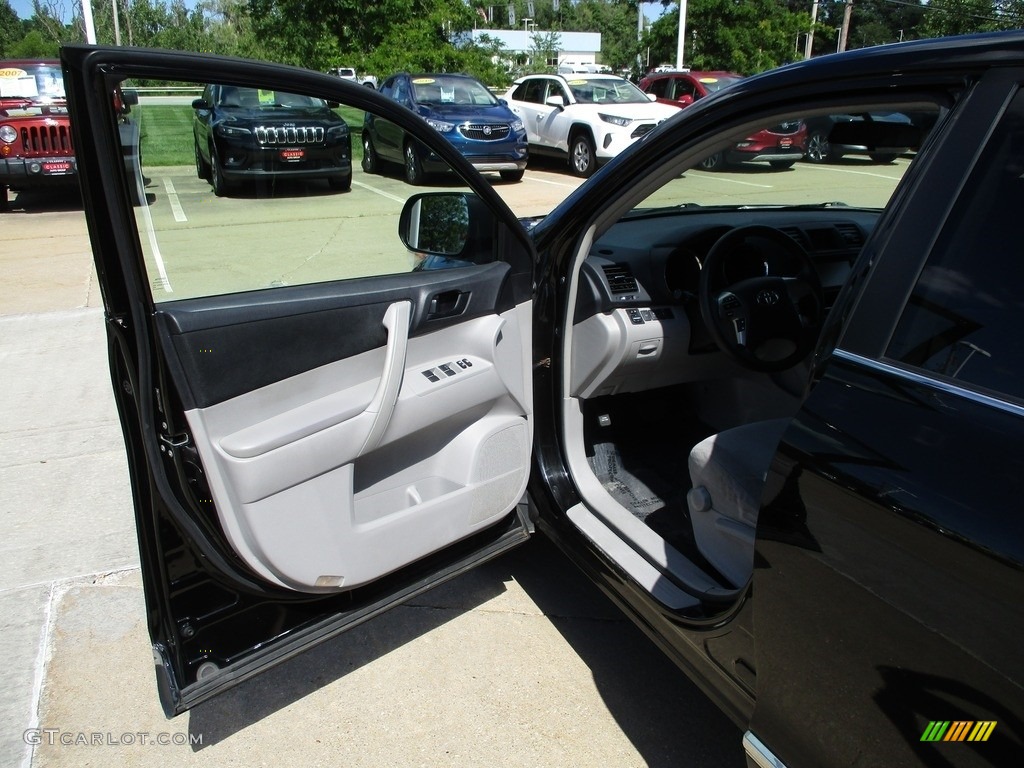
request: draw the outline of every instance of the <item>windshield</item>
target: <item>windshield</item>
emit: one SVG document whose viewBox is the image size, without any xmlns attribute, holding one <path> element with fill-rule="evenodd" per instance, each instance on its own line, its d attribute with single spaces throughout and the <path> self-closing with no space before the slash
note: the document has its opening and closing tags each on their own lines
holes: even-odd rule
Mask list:
<svg viewBox="0 0 1024 768">
<path fill-rule="evenodd" d="M 703 87 L 710 93 L 716 92 L 741 80 L 743 78 L 736 76 L 708 76 L 698 78 Z"/>
<path fill-rule="evenodd" d="M 222 107 L 238 107 L 250 109 L 301 108 L 326 108 L 327 104 L 323 99 L 274 90 L 242 87 L 225 86 L 221 89 L 219 102 Z"/>
<path fill-rule="evenodd" d="M 610 76 L 605 78 L 570 78 L 566 80 L 576 102 L 601 104 L 614 103 L 648 103 L 650 98 L 632 83 L 617 77 Z"/>
<path fill-rule="evenodd" d="M 38 103 L 50 103 L 57 100 L 65 100 L 65 94 L 62 73 L 59 67 L 42 65 L 13 66 L 0 64 L 0 98 L 10 98 L 25 99 Z"/>
<path fill-rule="evenodd" d="M 412 83 L 415 101 L 420 104 L 433 105 L 477 105 L 492 106 L 499 102 L 484 85 L 473 79 L 461 77 L 448 77 L 437 75 L 414 77 Z"/>
</svg>

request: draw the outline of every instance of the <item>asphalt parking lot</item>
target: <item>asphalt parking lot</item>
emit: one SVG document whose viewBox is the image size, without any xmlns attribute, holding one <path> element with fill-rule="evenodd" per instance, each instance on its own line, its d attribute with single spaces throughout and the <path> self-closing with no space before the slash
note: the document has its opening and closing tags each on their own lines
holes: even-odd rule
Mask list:
<svg viewBox="0 0 1024 768">
<path fill-rule="evenodd" d="M 57 198 L 26 193 L 13 198 L 11 211 L 1 217 L 0 360 L 4 394 L 0 424 L 0 483 L 3 487 L 0 592 L 2 680 L 0 766 L 142 765 L 551 766 L 743 766 L 740 732 L 629 622 L 552 547 L 540 539 L 171 721 L 164 719 L 156 697 L 125 461 L 107 376 L 100 300 L 80 203 L 74 195 Z M 171 179 L 186 217 L 202 209 L 204 192 L 184 168 L 150 180 L 157 192 L 151 213 L 173 217 L 164 178 Z M 579 182 L 556 171 L 541 171 L 535 180 L 514 185 L 530 206 L 551 207 Z M 355 186 L 351 195 L 386 196 Z"/>
<path fill-rule="evenodd" d="M 80 201 L 27 193 L 14 198 L 10 212 L 0 216 L 0 363 L 4 394 L 0 424 L 0 485 L 3 489 L 0 590 L 2 680 L 0 766 L 249 765 L 732 766 L 742 766 L 741 732 L 550 546 L 540 539 L 171 721 L 164 720 L 156 697 L 125 462 L 107 375 L 99 295 Z M 188 250 L 199 250 L 210 227 L 231 226 L 251 235 L 254 256 L 284 272 L 278 248 L 259 254 L 256 221 L 233 215 L 254 206 L 215 198 L 191 168 L 148 169 L 150 204 L 137 215 L 151 217 L 155 229 L 176 231 Z M 788 184 L 797 196 L 805 174 L 835 174 L 835 185 L 852 204 L 864 188 L 903 169 L 852 166 L 806 168 L 806 173 L 687 173 L 687 182 L 726 201 L 734 188 L 748 201 L 760 190 Z M 396 177 L 365 177 L 357 171 L 351 193 L 292 198 L 276 195 L 257 219 L 276 207 L 304 205 L 311 223 L 324 219 L 323 210 L 397 217 L 409 189 Z M 580 183 L 557 167 L 542 166 L 517 184 L 495 185 L 518 215 L 544 214 Z M 190 274 L 170 268 L 174 296 L 188 295 Z"/>
</svg>

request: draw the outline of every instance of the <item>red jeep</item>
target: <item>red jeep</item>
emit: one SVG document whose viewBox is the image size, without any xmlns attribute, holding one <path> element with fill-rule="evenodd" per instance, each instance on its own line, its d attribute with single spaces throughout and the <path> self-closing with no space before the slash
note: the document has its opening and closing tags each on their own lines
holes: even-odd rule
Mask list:
<svg viewBox="0 0 1024 768">
<path fill-rule="evenodd" d="M 0 60 L 0 211 L 8 208 L 8 189 L 18 190 L 51 186 L 78 187 L 77 169 L 61 67 L 56 60 Z M 115 93 L 122 120 L 122 134 L 126 130 L 135 136 L 124 145 L 135 149 L 126 153 L 126 165 L 137 165 L 138 129 L 125 116 L 138 99 L 134 92 Z"/>
</svg>

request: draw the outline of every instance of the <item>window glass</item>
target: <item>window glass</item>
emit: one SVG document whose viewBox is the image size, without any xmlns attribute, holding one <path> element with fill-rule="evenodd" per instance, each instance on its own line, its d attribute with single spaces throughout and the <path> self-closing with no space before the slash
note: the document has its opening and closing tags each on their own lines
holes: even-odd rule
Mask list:
<svg viewBox="0 0 1024 768">
<path fill-rule="evenodd" d="M 381 276 L 459 263 L 457 259 L 431 260 L 407 250 L 399 236 L 399 218 L 405 201 L 413 194 L 432 190 L 405 182 L 404 132 L 396 125 L 324 95 L 215 84 L 171 83 L 162 99 L 145 95 L 123 118 L 120 132 L 128 175 L 136 194 L 135 216 L 152 295 L 155 302 L 372 276 Z M 441 160 L 416 152 L 423 172 L 444 180 L 444 191 L 469 189 Z M 364 166 L 364 128 L 369 134 L 373 162 Z M 471 254 L 474 264 L 494 259 L 493 252 Z"/>
<path fill-rule="evenodd" d="M 886 354 L 890 359 L 922 369 L 938 376 L 1024 401 L 1024 336 L 1018 331 L 1024 324 L 1024 255 L 1018 225 L 1024 203 L 1024 98 L 1018 94 L 999 124 L 937 240 L 900 319 Z"/>
</svg>

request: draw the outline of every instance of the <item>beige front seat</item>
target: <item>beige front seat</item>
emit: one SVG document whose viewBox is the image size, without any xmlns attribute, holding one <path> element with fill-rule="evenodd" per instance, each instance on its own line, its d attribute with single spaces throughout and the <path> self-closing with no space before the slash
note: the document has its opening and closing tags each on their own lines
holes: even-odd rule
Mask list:
<svg viewBox="0 0 1024 768">
<path fill-rule="evenodd" d="M 752 573 L 755 532 L 766 475 L 782 435 L 790 423 L 790 419 L 776 419 L 756 422 L 720 432 L 701 441 L 690 452 L 688 463 L 693 488 L 686 495 L 697 546 L 702 555 L 736 587 L 744 585 Z"/>
</svg>

